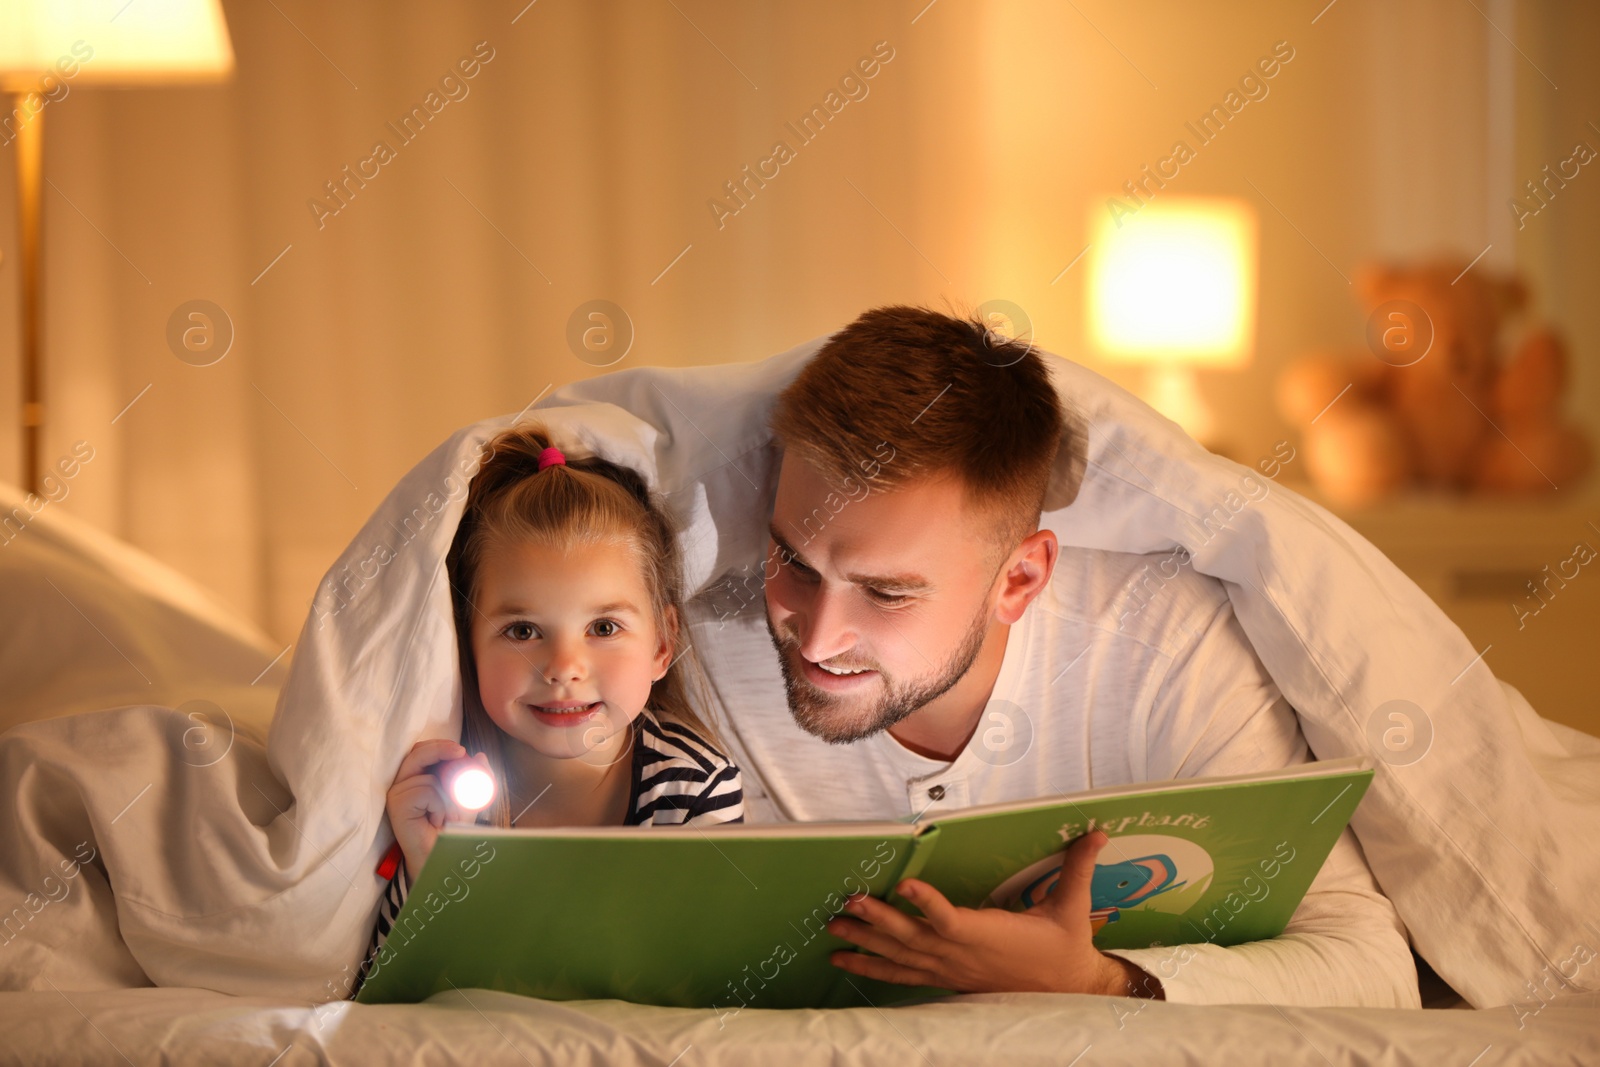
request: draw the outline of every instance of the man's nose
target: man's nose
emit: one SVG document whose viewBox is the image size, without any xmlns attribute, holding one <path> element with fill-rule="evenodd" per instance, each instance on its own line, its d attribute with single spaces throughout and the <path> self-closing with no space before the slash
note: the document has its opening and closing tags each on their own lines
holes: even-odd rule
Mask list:
<svg viewBox="0 0 1600 1067">
<path fill-rule="evenodd" d="M 803 607 L 796 614 L 799 644 L 799 650 L 804 657 L 813 662 L 824 662 L 847 651 L 857 643 L 857 633 L 848 607 L 848 591 L 818 588 Z"/>
</svg>

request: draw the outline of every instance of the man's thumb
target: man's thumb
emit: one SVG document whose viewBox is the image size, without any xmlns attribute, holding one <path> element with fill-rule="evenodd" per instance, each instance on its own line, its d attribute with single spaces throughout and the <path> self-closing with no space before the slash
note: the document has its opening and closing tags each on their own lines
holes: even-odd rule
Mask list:
<svg viewBox="0 0 1600 1067">
<path fill-rule="evenodd" d="M 1048 899 L 1058 914 L 1075 922 L 1086 920 L 1091 909 L 1091 887 L 1097 856 L 1109 840 L 1102 830 L 1093 830 L 1074 841 L 1065 852 L 1058 883 Z"/>
</svg>

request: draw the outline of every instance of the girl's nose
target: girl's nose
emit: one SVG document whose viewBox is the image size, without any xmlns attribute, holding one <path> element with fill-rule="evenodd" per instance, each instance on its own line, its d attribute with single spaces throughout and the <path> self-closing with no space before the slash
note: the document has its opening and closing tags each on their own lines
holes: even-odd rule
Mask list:
<svg viewBox="0 0 1600 1067">
<path fill-rule="evenodd" d="M 583 658 L 577 649 L 564 643 L 555 645 L 552 649 L 551 656 L 542 673 L 548 685 L 558 685 L 581 681 L 585 675 L 585 668 Z"/>
</svg>

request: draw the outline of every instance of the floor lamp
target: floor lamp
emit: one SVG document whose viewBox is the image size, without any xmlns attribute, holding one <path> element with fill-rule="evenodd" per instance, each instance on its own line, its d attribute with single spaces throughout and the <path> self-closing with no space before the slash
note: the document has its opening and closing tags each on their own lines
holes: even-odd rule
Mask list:
<svg viewBox="0 0 1600 1067">
<path fill-rule="evenodd" d="M 81 86 L 130 86 L 222 81 L 231 74 L 235 60 L 219 0 L 0 0 L 0 90 L 4 90 L 8 109 L 0 119 L 0 144 L 13 146 L 16 157 L 22 384 L 21 413 L 24 488 L 33 495 L 40 491 L 43 469 L 41 438 L 44 423 L 42 321 L 42 196 L 43 130 L 46 113 Z"/>
</svg>

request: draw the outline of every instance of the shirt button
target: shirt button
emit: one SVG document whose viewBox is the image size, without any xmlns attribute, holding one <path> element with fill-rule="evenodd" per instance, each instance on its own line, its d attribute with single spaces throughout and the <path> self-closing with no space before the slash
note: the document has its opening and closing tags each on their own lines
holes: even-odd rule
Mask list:
<svg viewBox="0 0 1600 1067">
<path fill-rule="evenodd" d="M 935 785 L 930 787 L 927 794 L 930 800 L 936 802 L 943 799 L 946 791 L 944 785 Z"/>
</svg>

